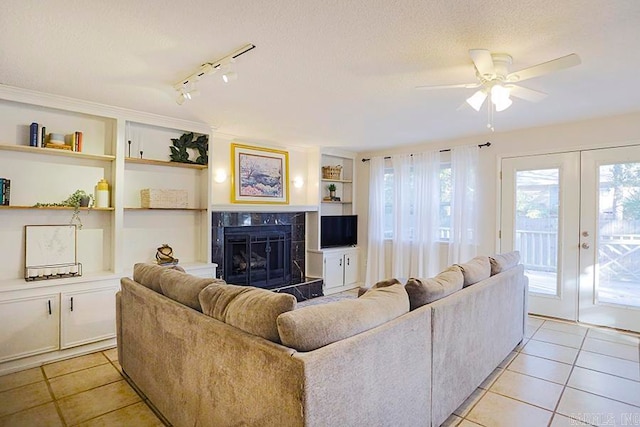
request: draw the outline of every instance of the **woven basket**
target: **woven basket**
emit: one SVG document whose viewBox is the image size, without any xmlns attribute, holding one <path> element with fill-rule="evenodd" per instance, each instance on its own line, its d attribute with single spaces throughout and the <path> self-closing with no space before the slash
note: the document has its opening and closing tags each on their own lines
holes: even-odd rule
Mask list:
<svg viewBox="0 0 640 427">
<path fill-rule="evenodd" d="M 336 166 L 324 166 L 322 167 L 322 171 L 323 179 L 330 179 L 339 180 L 341 174 L 342 166 L 338 165 Z"/>
<path fill-rule="evenodd" d="M 140 189 L 141 199 L 141 206 L 144 208 L 188 208 L 188 193 L 186 190 L 166 189 Z"/>
</svg>

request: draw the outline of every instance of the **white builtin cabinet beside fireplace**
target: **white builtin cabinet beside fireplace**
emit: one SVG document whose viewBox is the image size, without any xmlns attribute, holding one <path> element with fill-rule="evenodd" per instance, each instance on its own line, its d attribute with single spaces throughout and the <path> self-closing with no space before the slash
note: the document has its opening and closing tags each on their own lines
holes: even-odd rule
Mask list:
<svg viewBox="0 0 640 427">
<path fill-rule="evenodd" d="M 0 251 L 2 258 L 0 277 L 0 375 L 52 361 L 115 346 L 115 296 L 121 277 L 130 275 L 135 262 L 153 262 L 156 249 L 164 243 L 170 244 L 181 265 L 190 273 L 204 277 L 215 277 L 215 266 L 211 261 L 211 174 L 209 166 L 169 163 L 171 139 L 188 132 L 211 135 L 212 129 L 207 125 L 6 86 L 0 84 L 0 177 L 11 179 L 10 206 L 0 206 Z M 68 225 L 73 209 L 56 207 L 34 207 L 37 202 L 59 202 L 79 188 L 91 194 L 100 179 L 106 179 L 110 187 L 109 207 L 80 210 L 83 227 L 77 234 L 78 261 L 82 264 L 82 276 L 25 282 L 23 272 L 25 253 L 24 225 Z M 29 129 L 32 122 L 46 126 L 46 133 L 72 134 L 76 131 L 83 131 L 83 148 L 81 152 L 29 146 Z M 188 193 L 188 207 L 173 209 L 150 209 L 141 207 L 139 194 L 142 188 L 179 189 Z"/>
</svg>

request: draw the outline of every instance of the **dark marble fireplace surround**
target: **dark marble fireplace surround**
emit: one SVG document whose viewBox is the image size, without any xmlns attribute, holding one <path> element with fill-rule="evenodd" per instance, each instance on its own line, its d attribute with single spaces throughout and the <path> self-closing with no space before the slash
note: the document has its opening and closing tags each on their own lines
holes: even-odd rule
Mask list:
<svg viewBox="0 0 640 427">
<path fill-rule="evenodd" d="M 289 270 L 291 278 L 291 282 L 273 290 L 277 292 L 285 292 L 293 294 L 299 301 L 322 295 L 322 280 L 311 280 L 306 277 L 305 254 L 306 249 L 305 242 L 305 212 L 212 212 L 212 261 L 218 265 L 217 276 L 224 279 L 227 274 L 225 270 L 225 227 L 247 227 L 285 225 L 291 226 L 291 245 L 290 254 L 291 262 Z"/>
</svg>

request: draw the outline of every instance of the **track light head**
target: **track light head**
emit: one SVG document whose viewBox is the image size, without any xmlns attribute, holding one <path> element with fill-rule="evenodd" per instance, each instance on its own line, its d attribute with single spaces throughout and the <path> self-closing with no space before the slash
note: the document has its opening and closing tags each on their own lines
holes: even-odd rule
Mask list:
<svg viewBox="0 0 640 427">
<path fill-rule="evenodd" d="M 237 79 L 237 73 L 233 71 L 229 71 L 224 73 L 223 72 L 222 79 L 225 83 L 229 83 L 229 82 Z"/>
</svg>

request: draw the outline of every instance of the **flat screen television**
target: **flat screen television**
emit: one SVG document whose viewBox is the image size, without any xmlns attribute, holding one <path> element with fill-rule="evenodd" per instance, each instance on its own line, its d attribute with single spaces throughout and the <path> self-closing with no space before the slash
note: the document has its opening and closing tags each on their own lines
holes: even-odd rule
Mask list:
<svg viewBox="0 0 640 427">
<path fill-rule="evenodd" d="M 341 216 L 321 216 L 321 226 L 320 230 L 321 238 L 321 248 L 326 248 L 348 246 L 353 246 L 357 244 L 357 215 L 343 215 Z"/>
</svg>

